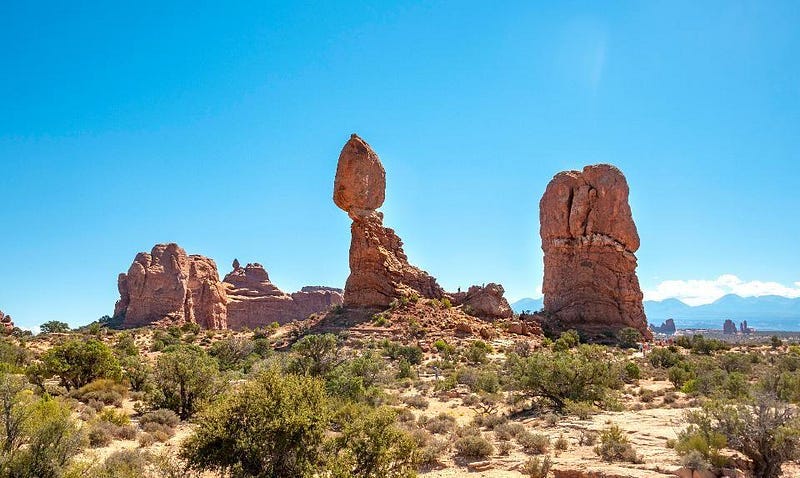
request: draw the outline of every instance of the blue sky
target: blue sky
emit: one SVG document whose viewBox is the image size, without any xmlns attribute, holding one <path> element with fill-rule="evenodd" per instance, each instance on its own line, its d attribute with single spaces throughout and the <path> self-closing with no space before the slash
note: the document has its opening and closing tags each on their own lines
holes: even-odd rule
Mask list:
<svg viewBox="0 0 800 478">
<path fill-rule="evenodd" d="M 386 223 L 402 237 L 411 261 L 432 273 L 448 289 L 493 281 L 504 283 L 509 299 L 535 296 L 541 283 L 542 263 L 538 229 L 538 202 L 549 179 L 558 171 L 606 161 L 621 167 L 630 182 L 632 207 L 641 237 L 639 278 L 650 297 L 704 295 L 697 288 L 800 294 L 799 220 L 800 200 L 800 5 L 796 2 L 451 2 L 261 2 L 209 5 L 202 2 L 144 2 L 114 7 L 105 2 L 4 3 L 0 8 L 0 150 L 2 206 L 0 245 L 0 308 L 28 328 L 54 318 L 81 325 L 113 311 L 117 278 L 137 254 L 160 242 L 176 241 L 188 251 L 214 257 L 224 275 L 233 259 L 264 263 L 276 285 L 290 292 L 306 284 L 342 285 L 348 273 L 349 219 L 330 199 L 337 155 L 350 133 L 357 132 L 375 148 L 387 169 Z"/>
</svg>

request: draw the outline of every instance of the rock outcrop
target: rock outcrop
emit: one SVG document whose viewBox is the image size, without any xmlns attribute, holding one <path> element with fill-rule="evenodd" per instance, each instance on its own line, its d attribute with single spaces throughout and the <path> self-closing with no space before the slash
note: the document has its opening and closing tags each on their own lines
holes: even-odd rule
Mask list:
<svg viewBox="0 0 800 478">
<path fill-rule="evenodd" d="M 658 333 L 672 335 L 676 333 L 676 327 L 673 319 L 668 319 L 659 326 L 652 325 L 652 331 Z"/>
<path fill-rule="evenodd" d="M 604 164 L 584 167 L 583 171 L 568 171 L 557 174 L 548 185 L 540 203 L 541 238 L 544 255 L 544 313 L 548 326 L 555 329 L 575 328 L 588 336 L 599 338 L 629 326 L 638 329 L 647 340 L 653 337 L 648 328 L 642 302 L 643 297 L 635 271 L 637 264 L 635 253 L 639 247 L 639 238 L 628 202 L 629 191 L 626 179 L 616 167 Z"/>
<path fill-rule="evenodd" d="M 351 219 L 350 274 L 347 280 L 344 293 L 344 305 L 348 307 L 378 308 L 387 306 L 396 298 L 414 295 L 429 298 L 441 298 L 445 293 L 433 277 L 426 272 L 409 264 L 401 240 L 392 229 L 383 226 L 383 214 L 376 210 L 384 203 L 386 182 L 385 171 L 377 155 L 364 140 L 353 134 L 342 150 L 338 162 L 334 186 L 333 198 L 336 205 L 346 211 Z"/>
<path fill-rule="evenodd" d="M 340 289 L 320 287 L 304 287 L 301 291 L 290 294 L 285 293 L 270 281 L 268 274 L 261 264 L 251 263 L 242 268 L 236 260 L 233 271 L 224 277 L 223 283 L 227 292 L 228 302 L 227 307 L 229 328 L 234 329 L 261 327 L 275 322 L 281 324 L 307 318 L 309 315 L 327 310 L 331 307 L 342 303 L 342 294 Z"/>
<path fill-rule="evenodd" d="M 118 280 L 120 298 L 116 305 L 114 314 L 115 318 L 122 318 L 122 327 L 137 327 L 164 321 L 179 324 L 191 322 L 210 329 L 223 329 L 227 327 L 226 294 L 223 286 L 220 281 L 215 261 L 199 255 L 188 255 L 177 243 L 155 245 L 150 253 L 139 253 L 127 273 L 120 274 Z"/>
<path fill-rule="evenodd" d="M 8 332 L 12 331 L 14 328 L 14 324 L 12 319 L 10 315 L 6 315 L 0 310 L 0 325 L 3 331 Z"/>
<path fill-rule="evenodd" d="M 465 292 L 451 293 L 454 305 L 461 305 L 468 313 L 482 318 L 491 319 L 501 319 L 513 317 L 513 312 L 508 302 L 504 296 L 504 290 L 501 284 L 490 283 L 484 286 L 473 285 Z"/>
<path fill-rule="evenodd" d="M 723 333 L 733 335 L 737 333 L 737 327 L 735 323 L 730 319 L 726 319 L 723 324 Z"/>
<path fill-rule="evenodd" d="M 127 274 L 120 274 L 118 283 L 120 298 L 115 307 L 114 317 L 121 321 L 122 327 L 136 327 L 154 324 L 178 324 L 193 322 L 205 328 L 216 329 L 254 327 L 265 326 L 273 322 L 284 323 L 307 318 L 311 314 L 322 312 L 342 303 L 342 290 L 333 288 L 321 287 L 305 287 L 300 291 L 290 294 L 283 292 L 271 282 L 265 269 L 260 264 L 254 263 L 241 267 L 238 260 L 234 260 L 233 269 L 221 282 L 214 260 L 198 255 L 189 255 L 176 244 L 161 244 L 155 246 L 150 254 L 142 253 L 137 255 Z"/>
</svg>

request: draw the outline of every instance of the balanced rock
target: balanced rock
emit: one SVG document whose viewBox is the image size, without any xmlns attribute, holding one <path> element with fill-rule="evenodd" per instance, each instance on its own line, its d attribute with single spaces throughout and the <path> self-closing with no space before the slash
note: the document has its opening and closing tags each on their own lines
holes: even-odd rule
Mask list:
<svg viewBox="0 0 800 478">
<path fill-rule="evenodd" d="M 240 268 L 238 261 L 234 261 L 234 271 L 226 275 L 223 281 L 228 297 L 227 311 L 229 328 L 236 329 L 261 327 L 275 322 L 282 324 L 297 320 L 303 320 L 312 314 L 325 311 L 331 307 L 342 303 L 342 294 L 340 289 L 317 287 L 305 287 L 299 292 L 288 294 L 282 291 L 270 281 L 268 274 L 261 264 L 252 263 Z"/>
<path fill-rule="evenodd" d="M 465 306 L 469 308 L 469 313 L 482 318 L 491 319 L 499 319 L 508 318 L 513 316 L 513 312 L 508 302 L 504 296 L 504 290 L 501 284 L 491 283 L 483 286 L 472 285 L 467 292 L 450 293 L 455 305 Z"/>
<path fill-rule="evenodd" d="M 120 298 L 116 305 L 114 316 L 122 319 L 122 327 L 137 327 L 165 321 L 178 324 L 191 322 L 210 329 L 223 329 L 227 327 L 226 294 L 223 286 L 220 282 L 215 262 L 211 259 L 198 255 L 189 255 L 175 243 L 155 245 L 150 254 L 142 252 L 137 255 L 127 274 L 120 274 L 118 280 Z"/>
<path fill-rule="evenodd" d="M 627 327 L 634 327 L 647 339 L 651 338 L 642 304 L 643 297 L 635 271 L 637 264 L 635 253 L 639 247 L 639 238 L 628 202 L 629 189 L 624 175 L 613 165 L 602 164 L 586 167 L 581 171 L 568 171 L 557 174 L 548 185 L 540 203 L 540 213 L 542 248 L 544 252 L 544 314 L 550 327 L 556 329 L 574 328 L 591 337 L 600 337 Z"/>
<path fill-rule="evenodd" d="M 428 298 L 441 298 L 445 293 L 433 277 L 426 272 L 409 264 L 401 240 L 392 229 L 383 226 L 383 215 L 375 210 L 383 204 L 385 197 L 385 171 L 377 155 L 366 142 L 354 134 L 345 145 L 339 157 L 334 185 L 333 199 L 337 206 L 346 211 L 351 219 L 350 274 L 347 280 L 344 293 L 344 305 L 350 307 L 386 307 L 396 298 L 415 295 Z"/>
</svg>

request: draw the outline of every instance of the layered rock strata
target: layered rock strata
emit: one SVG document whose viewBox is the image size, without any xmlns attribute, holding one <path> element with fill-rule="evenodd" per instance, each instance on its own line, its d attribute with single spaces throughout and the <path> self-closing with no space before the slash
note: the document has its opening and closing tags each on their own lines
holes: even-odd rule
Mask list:
<svg viewBox="0 0 800 478">
<path fill-rule="evenodd" d="M 591 337 L 607 336 L 627 327 L 636 328 L 647 340 L 653 337 L 648 328 L 642 302 L 642 294 L 636 274 L 637 260 L 635 254 L 640 244 L 628 201 L 629 188 L 624 175 L 614 166 L 602 164 L 586 167 L 581 171 L 568 171 L 559 173 L 550 181 L 540 202 L 540 213 L 542 248 L 544 252 L 544 313 L 549 326 L 557 329 L 574 328 Z"/>
<path fill-rule="evenodd" d="M 504 290 L 501 284 L 490 283 L 483 286 L 472 285 L 466 292 L 458 292 L 449 294 L 452 298 L 454 305 L 460 305 L 471 314 L 482 318 L 491 319 L 501 319 L 513 317 L 513 312 L 508 302 L 504 296 Z"/>
<path fill-rule="evenodd" d="M 342 150 L 338 162 L 334 185 L 333 199 L 336 205 L 347 212 L 352 221 L 351 230 L 351 243 L 349 255 L 350 274 L 347 280 L 344 293 L 344 306 L 351 307 L 380 308 L 388 306 L 394 299 L 416 295 L 427 298 L 443 298 L 444 292 L 435 279 L 426 272 L 410 264 L 404 251 L 402 241 L 392 229 L 383 226 L 383 214 L 376 210 L 384 203 L 386 182 L 385 171 L 377 155 L 365 141 L 353 134 Z"/>
</svg>

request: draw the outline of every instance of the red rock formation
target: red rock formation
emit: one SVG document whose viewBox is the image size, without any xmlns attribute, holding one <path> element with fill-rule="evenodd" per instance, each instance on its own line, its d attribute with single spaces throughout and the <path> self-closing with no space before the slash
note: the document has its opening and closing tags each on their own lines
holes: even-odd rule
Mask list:
<svg viewBox="0 0 800 478">
<path fill-rule="evenodd" d="M 11 332 L 14 328 L 14 324 L 11 315 L 6 315 L 0 310 L 0 325 L 3 329 L 2 330 L 7 333 Z"/>
<path fill-rule="evenodd" d="M 614 166 L 603 164 L 585 167 L 582 171 L 568 171 L 557 174 L 548 185 L 540 203 L 540 214 L 542 246 L 544 253 L 544 311 L 550 326 L 554 328 L 575 328 L 590 336 L 599 336 L 627 327 L 637 328 L 646 339 L 651 338 L 642 304 L 642 294 L 635 271 L 638 262 L 634 254 L 639 247 L 639 239 L 628 202 L 628 185 L 622 173 Z"/>
<path fill-rule="evenodd" d="M 354 134 L 342 149 L 337 166 L 333 197 L 336 205 L 347 212 L 351 219 L 350 274 L 345 287 L 344 305 L 350 307 L 387 307 L 393 299 L 415 294 L 429 298 L 442 298 L 444 292 L 433 277 L 426 272 L 409 264 L 408 259 L 403 250 L 402 242 L 392 229 L 383 226 L 383 215 L 375 210 L 383 204 L 385 196 L 385 172 L 377 155 L 366 142 Z"/>
<path fill-rule="evenodd" d="M 150 254 L 140 252 L 136 257 L 127 274 L 120 274 L 118 281 L 120 296 L 115 308 L 114 316 L 122 319 L 122 327 L 137 327 L 163 321 L 167 321 L 179 324 L 189 322 L 197 323 L 202 327 L 214 329 L 223 329 L 227 327 L 226 314 L 226 305 L 227 299 L 224 288 L 220 282 L 216 266 L 213 260 L 199 255 L 189 255 L 175 243 L 155 245 Z"/>
<path fill-rule="evenodd" d="M 490 319 L 499 319 L 513 317 L 513 312 L 508 302 L 504 297 L 504 290 L 501 284 L 490 283 L 484 286 L 472 285 L 467 292 L 459 292 L 450 294 L 455 305 L 467 306 L 470 314 L 480 317 Z"/>
<path fill-rule="evenodd" d="M 293 321 L 306 319 L 309 315 L 327 310 L 331 307 L 342 303 L 342 294 L 340 289 L 320 287 L 305 287 L 300 291 L 290 295 L 282 291 L 271 282 L 267 273 L 260 263 L 247 264 L 243 269 L 235 260 L 234 270 L 223 279 L 228 298 L 228 324 L 231 329 L 252 328 L 263 326 L 276 322 L 282 324 Z"/>
<path fill-rule="evenodd" d="M 735 323 L 730 319 L 726 319 L 723 324 L 723 333 L 726 334 L 736 334 L 737 332 L 737 328 Z"/>
</svg>

